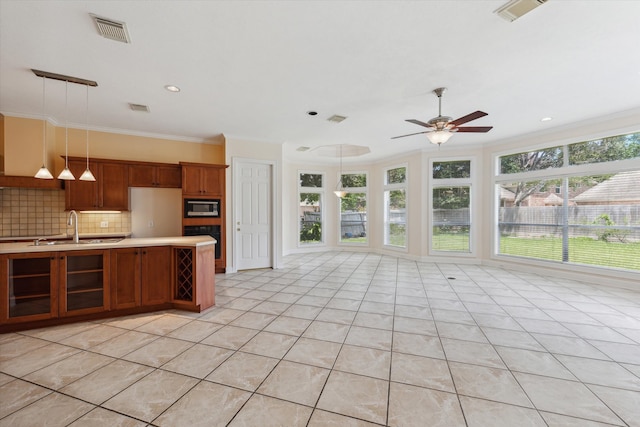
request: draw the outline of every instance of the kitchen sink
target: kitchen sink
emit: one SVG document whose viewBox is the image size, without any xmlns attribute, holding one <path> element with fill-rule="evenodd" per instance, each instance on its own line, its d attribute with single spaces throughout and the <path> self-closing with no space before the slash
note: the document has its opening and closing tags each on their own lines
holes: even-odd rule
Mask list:
<svg viewBox="0 0 640 427">
<path fill-rule="evenodd" d="M 39 240 L 35 242 L 29 246 L 43 246 L 64 245 L 68 245 L 77 244 L 72 240 L 57 240 L 47 241 Z M 102 239 L 98 238 L 96 239 L 82 239 L 77 243 L 82 244 L 95 244 L 112 243 L 116 243 L 124 239 L 122 238 L 106 238 Z"/>
<path fill-rule="evenodd" d="M 107 238 L 103 239 L 83 239 L 78 242 L 81 244 L 90 244 L 109 243 L 116 243 L 124 239 L 122 238 Z"/>
</svg>

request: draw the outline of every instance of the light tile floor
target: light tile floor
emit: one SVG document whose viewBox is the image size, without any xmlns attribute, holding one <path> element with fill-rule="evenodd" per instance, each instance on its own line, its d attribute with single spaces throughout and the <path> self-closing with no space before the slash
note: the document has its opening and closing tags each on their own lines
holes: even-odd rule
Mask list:
<svg viewBox="0 0 640 427">
<path fill-rule="evenodd" d="M 217 306 L 200 314 L 170 311 L 0 335 L 0 426 L 314 426 L 640 426 L 640 283 L 638 292 L 481 266 L 423 263 L 365 253 L 335 252 L 285 257 L 284 269 L 248 271 L 217 277 Z"/>
</svg>

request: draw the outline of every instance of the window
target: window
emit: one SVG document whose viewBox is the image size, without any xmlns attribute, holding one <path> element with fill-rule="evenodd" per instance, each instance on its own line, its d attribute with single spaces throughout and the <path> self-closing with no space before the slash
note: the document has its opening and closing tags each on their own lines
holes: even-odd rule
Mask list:
<svg viewBox="0 0 640 427">
<path fill-rule="evenodd" d="M 300 220 L 299 227 L 299 244 L 303 245 L 323 243 L 323 221 L 322 202 L 324 194 L 323 181 L 323 174 L 317 173 L 299 173 L 299 216 Z"/>
<path fill-rule="evenodd" d="M 367 237 L 367 173 L 350 173 L 348 174 L 342 174 L 342 182 L 344 190 L 348 193 L 340 199 L 340 235 L 339 242 L 344 243 L 365 244 L 368 242 Z"/>
<path fill-rule="evenodd" d="M 635 133 L 570 144 L 559 148 L 561 152 L 568 153 L 567 166 L 555 167 L 545 177 L 535 172 L 535 177 L 526 170 L 512 170 L 517 174 L 517 180 L 502 175 L 496 178 L 498 220 L 496 253 L 502 255 L 515 256 L 573 264 L 592 265 L 609 268 L 640 271 L 640 163 L 640 133 Z M 513 155 L 500 157 L 501 172 L 510 161 Z M 558 151 L 557 147 L 548 150 Z M 620 166 L 622 160 L 627 162 Z"/>
<path fill-rule="evenodd" d="M 545 149 L 508 155 L 500 157 L 500 174 L 508 174 L 555 168 L 563 166 L 564 153 L 562 147 L 553 147 Z"/>
<path fill-rule="evenodd" d="M 640 157 L 640 133 L 633 133 L 635 134 L 621 135 L 572 144 L 568 145 L 569 157 L 569 164 L 573 165 L 588 164 L 629 159 Z"/>
<path fill-rule="evenodd" d="M 454 161 L 436 161 L 432 163 L 431 198 L 432 213 L 431 218 L 432 224 L 431 249 L 435 251 L 441 251 L 467 253 L 471 252 L 471 173 L 471 160 L 456 160 Z"/>
<path fill-rule="evenodd" d="M 385 171 L 384 195 L 384 245 L 401 248 L 407 248 L 407 214 L 406 209 L 407 181 L 406 176 L 407 170 L 406 166 L 388 169 Z"/>
</svg>

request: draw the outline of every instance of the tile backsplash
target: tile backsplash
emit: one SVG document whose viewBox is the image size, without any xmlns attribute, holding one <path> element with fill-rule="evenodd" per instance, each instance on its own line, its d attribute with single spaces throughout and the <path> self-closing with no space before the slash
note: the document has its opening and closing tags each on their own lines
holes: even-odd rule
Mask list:
<svg viewBox="0 0 640 427">
<path fill-rule="evenodd" d="M 67 224 L 68 212 L 65 212 L 65 195 L 64 190 L 12 188 L 0 189 L 0 237 L 16 237 L 56 235 L 67 233 Z M 113 213 L 86 213 L 78 212 L 79 233 L 84 234 L 111 233 L 131 233 L 131 217 L 130 212 Z M 108 223 L 107 227 L 100 227 L 103 222 Z M 72 232 L 71 226 L 68 232 Z"/>
</svg>

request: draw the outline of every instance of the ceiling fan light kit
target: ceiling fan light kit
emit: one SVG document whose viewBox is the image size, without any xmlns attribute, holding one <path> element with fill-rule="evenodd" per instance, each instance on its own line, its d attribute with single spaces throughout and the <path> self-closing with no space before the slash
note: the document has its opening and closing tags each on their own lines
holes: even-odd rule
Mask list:
<svg viewBox="0 0 640 427">
<path fill-rule="evenodd" d="M 439 107 L 438 116 L 431 119 L 426 123 L 422 121 L 414 119 L 408 119 L 405 121 L 428 128 L 428 130 L 420 132 L 394 137 L 390 139 L 394 139 L 421 134 L 426 134 L 430 142 L 439 146 L 443 143 L 447 142 L 455 132 L 476 133 L 485 133 L 492 129 L 492 126 L 476 127 L 460 127 L 459 125 L 478 119 L 487 115 L 487 113 L 480 111 L 476 111 L 467 115 L 454 120 L 450 117 L 442 115 L 441 105 L 442 95 L 447 89 L 443 87 L 433 89 L 433 93 L 438 97 L 439 103 Z"/>
<path fill-rule="evenodd" d="M 444 130 L 440 131 L 435 131 L 427 134 L 427 136 L 431 143 L 439 145 L 448 141 L 453 134 L 453 133 L 447 130 Z"/>
</svg>

